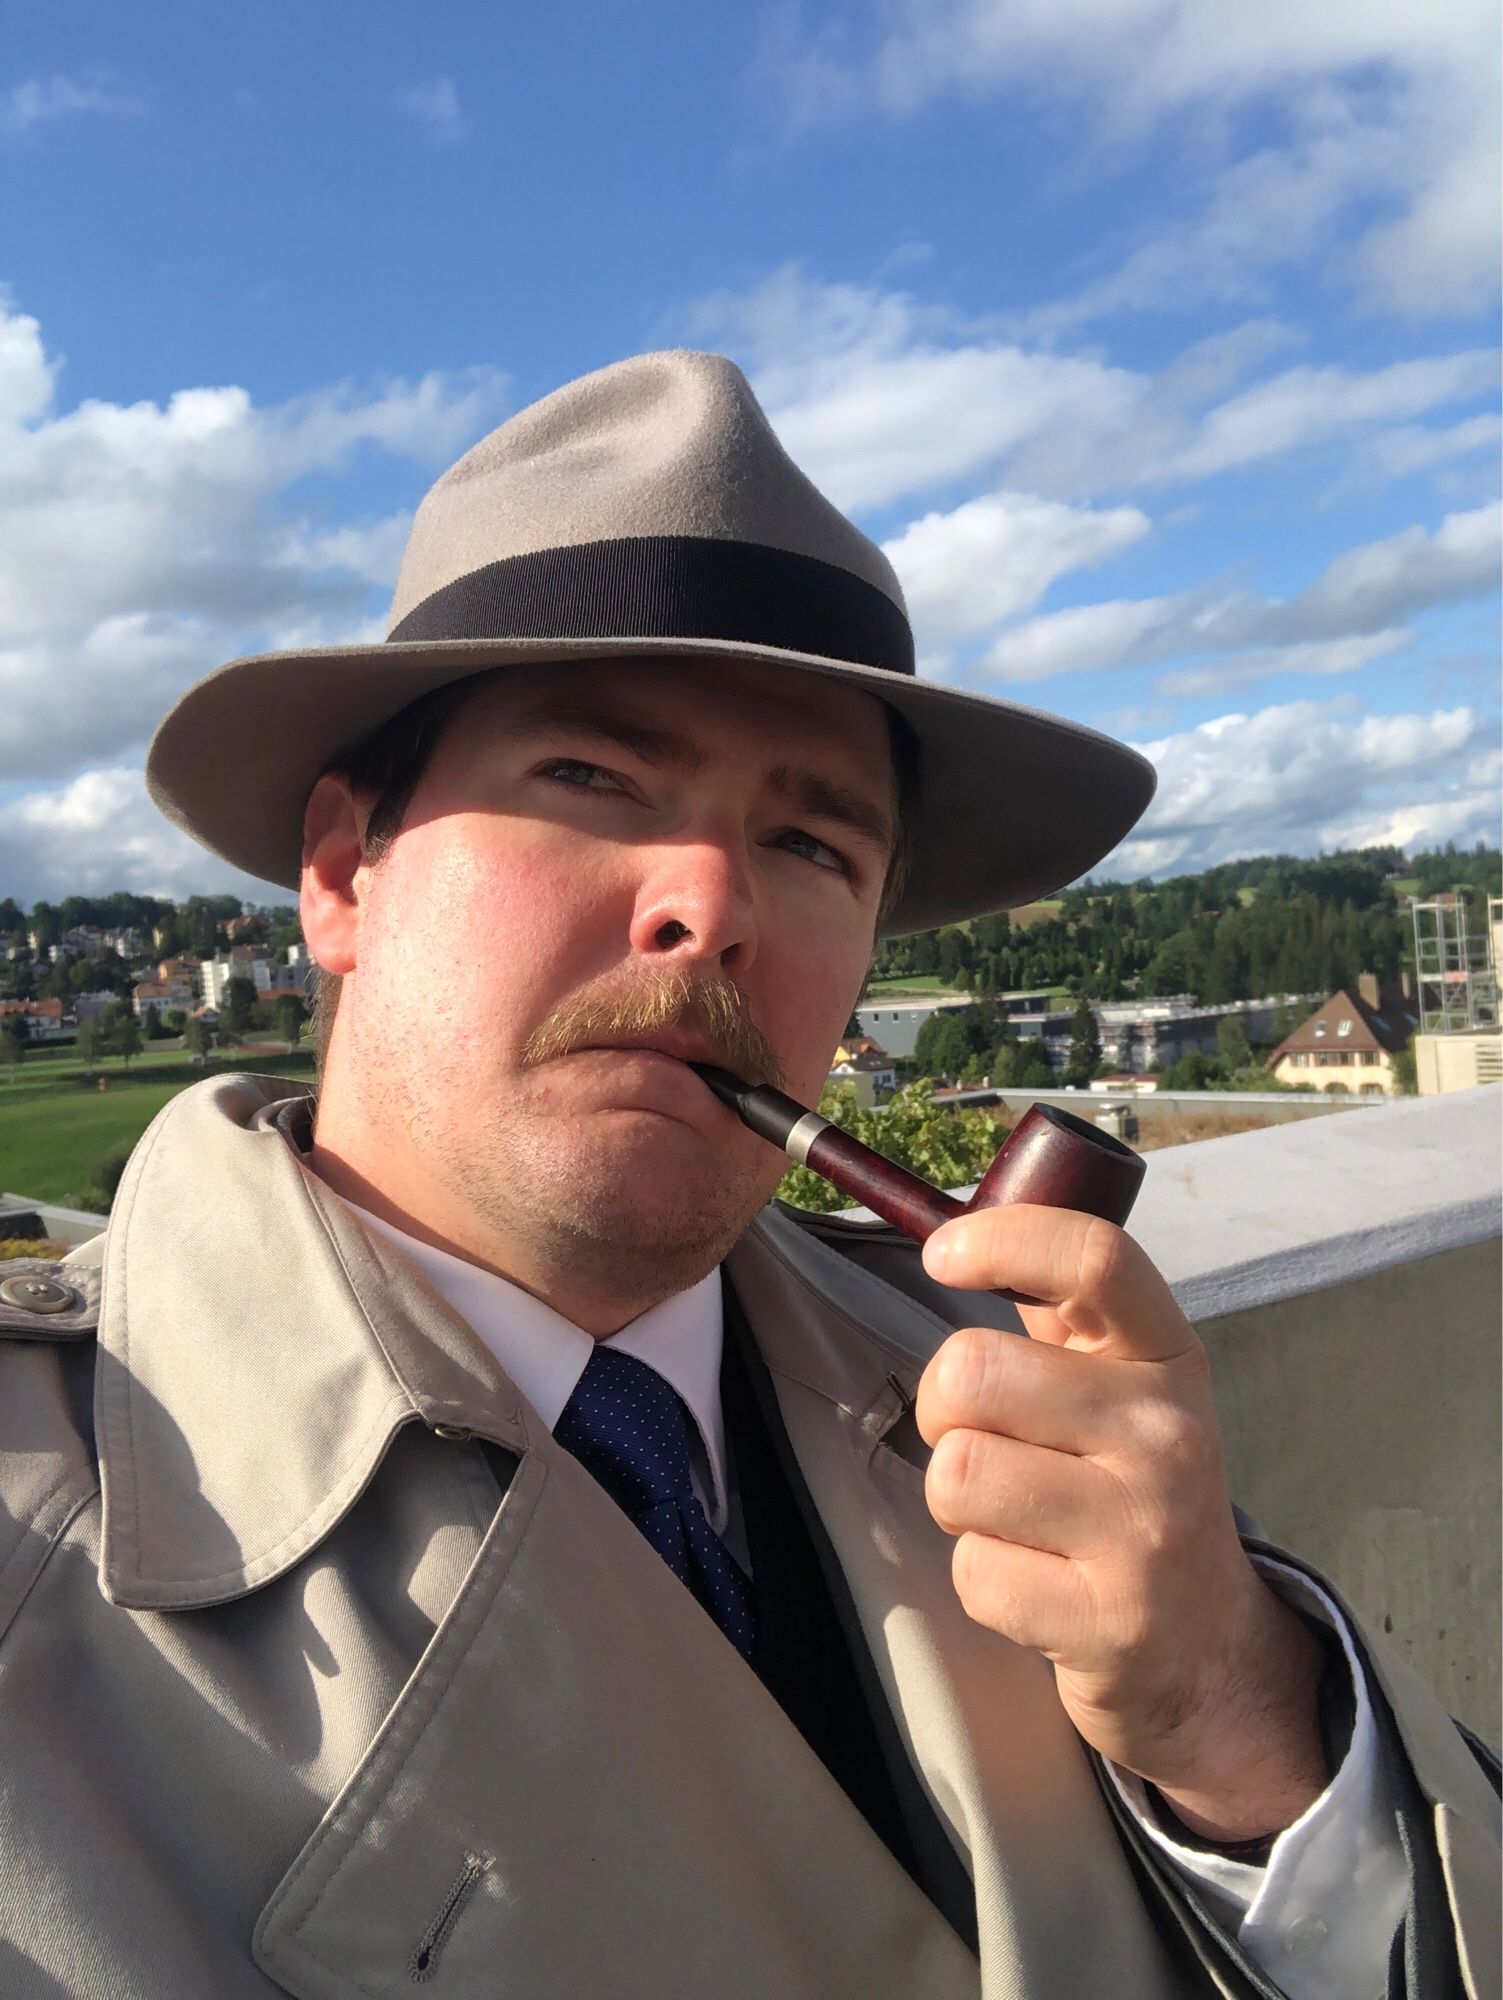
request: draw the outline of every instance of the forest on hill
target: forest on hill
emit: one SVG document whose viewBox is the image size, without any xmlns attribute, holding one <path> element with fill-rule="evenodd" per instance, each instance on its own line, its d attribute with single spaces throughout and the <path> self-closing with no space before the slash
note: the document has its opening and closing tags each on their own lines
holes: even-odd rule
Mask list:
<svg viewBox="0 0 1503 2000">
<path fill-rule="evenodd" d="M 1413 964 L 1412 926 L 1404 899 L 1458 891 L 1468 902 L 1469 929 L 1478 934 L 1485 928 L 1487 897 L 1503 894 L 1503 853 L 1482 843 L 1464 852 L 1451 844 L 1409 856 L 1396 846 L 1373 847 L 1309 858 L 1281 855 L 1250 858 L 1158 882 L 1087 881 L 1063 892 L 1056 912 L 1025 925 L 1003 914 L 879 942 L 872 979 L 927 977 L 983 997 L 1004 992 L 1055 987 L 1097 1002 L 1186 992 L 1207 1004 L 1349 988 L 1364 971 L 1389 981 Z"/>
</svg>

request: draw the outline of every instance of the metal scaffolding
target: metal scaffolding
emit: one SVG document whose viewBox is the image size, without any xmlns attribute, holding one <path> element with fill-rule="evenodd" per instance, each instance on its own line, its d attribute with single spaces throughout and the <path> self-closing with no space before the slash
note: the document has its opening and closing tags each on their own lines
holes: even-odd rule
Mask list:
<svg viewBox="0 0 1503 2000">
<path fill-rule="evenodd" d="M 1503 898 L 1488 897 L 1486 926 L 1479 932 L 1469 928 L 1469 907 L 1464 895 L 1454 893 L 1411 903 L 1421 1033 L 1429 1034 L 1475 1030 L 1499 1025 L 1499 938 L 1503 923 Z"/>
</svg>

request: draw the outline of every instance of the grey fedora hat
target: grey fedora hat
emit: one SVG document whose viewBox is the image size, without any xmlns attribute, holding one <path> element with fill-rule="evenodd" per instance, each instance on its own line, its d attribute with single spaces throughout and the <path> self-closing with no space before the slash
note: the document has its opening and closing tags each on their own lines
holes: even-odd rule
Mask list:
<svg viewBox="0 0 1503 2000">
<path fill-rule="evenodd" d="M 884 928 L 901 933 L 1019 905 L 1060 888 L 1101 860 L 1137 820 L 1154 791 L 1154 768 L 1132 749 L 1058 716 L 915 677 L 913 641 L 898 580 L 883 552 L 830 504 L 784 452 L 739 368 L 722 356 L 676 351 L 637 356 L 570 383 L 503 423 L 439 479 L 417 509 L 383 643 L 266 654 L 233 661 L 188 690 L 159 726 L 147 759 L 147 789 L 164 814 L 215 853 L 268 882 L 298 886 L 304 805 L 319 774 L 409 703 L 437 687 L 495 667 L 652 658 L 762 662 L 829 677 L 877 695 L 908 720 L 920 743 L 920 800 L 905 887 Z"/>
</svg>

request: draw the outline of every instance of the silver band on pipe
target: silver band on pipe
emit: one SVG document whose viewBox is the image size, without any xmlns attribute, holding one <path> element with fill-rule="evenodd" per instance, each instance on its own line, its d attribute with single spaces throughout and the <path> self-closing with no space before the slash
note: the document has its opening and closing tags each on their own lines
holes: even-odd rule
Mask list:
<svg viewBox="0 0 1503 2000">
<path fill-rule="evenodd" d="M 784 1142 L 784 1151 L 799 1164 L 807 1163 L 809 1151 L 819 1135 L 829 1128 L 829 1121 L 816 1112 L 806 1112 L 791 1128 Z"/>
</svg>

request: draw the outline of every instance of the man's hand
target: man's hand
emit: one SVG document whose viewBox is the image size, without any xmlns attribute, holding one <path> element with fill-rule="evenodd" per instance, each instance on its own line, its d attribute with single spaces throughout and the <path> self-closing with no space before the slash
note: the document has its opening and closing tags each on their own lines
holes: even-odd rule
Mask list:
<svg viewBox="0 0 1503 2000">
<path fill-rule="evenodd" d="M 931 1235 L 924 1266 L 939 1281 L 976 1290 L 1010 1287 L 1045 1303 L 1019 1307 L 1031 1339 L 979 1327 L 955 1332 L 931 1359 L 919 1386 L 915 1421 L 933 1450 L 925 1493 L 937 1523 L 957 1538 L 952 1572 L 964 1607 L 974 1619 L 1052 1660 L 1063 1705 L 1082 1736 L 1106 1757 L 1157 1785 L 1186 1824 L 1212 1839 L 1241 1840 L 1284 1828 L 1310 1805 L 1326 1783 L 1316 1710 L 1320 1647 L 1296 1615 L 1262 1582 L 1240 1545 L 1228 1496 L 1205 1351 L 1159 1273 L 1136 1243 L 1113 1224 L 1073 1211 L 1017 1203 L 958 1217 Z"/>
</svg>

